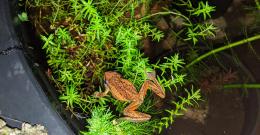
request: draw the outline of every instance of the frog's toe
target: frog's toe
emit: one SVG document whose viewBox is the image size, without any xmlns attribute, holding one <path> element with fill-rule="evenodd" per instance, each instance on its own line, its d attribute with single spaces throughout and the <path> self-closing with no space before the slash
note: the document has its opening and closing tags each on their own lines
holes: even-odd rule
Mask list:
<svg viewBox="0 0 260 135">
<path fill-rule="evenodd" d="M 121 120 L 126 120 L 132 122 L 143 122 L 147 121 L 151 119 L 151 118 L 150 114 L 149 117 L 123 117 L 118 119 Z"/>
<path fill-rule="evenodd" d="M 147 114 L 135 111 L 132 111 L 128 112 L 124 112 L 124 115 L 128 117 L 123 117 L 122 119 L 134 122 L 142 122 L 147 121 L 151 119 L 151 116 Z"/>
<path fill-rule="evenodd" d="M 104 96 L 104 94 L 100 92 L 94 92 L 93 96 L 97 98 L 100 98 Z"/>
</svg>

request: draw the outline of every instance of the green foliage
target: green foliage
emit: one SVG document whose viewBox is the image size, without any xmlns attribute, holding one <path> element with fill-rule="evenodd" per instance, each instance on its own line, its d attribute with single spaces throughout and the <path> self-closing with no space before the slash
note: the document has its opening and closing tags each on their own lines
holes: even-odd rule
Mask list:
<svg viewBox="0 0 260 135">
<path fill-rule="evenodd" d="M 42 0 L 27 0 L 25 1 L 26 5 L 26 6 L 35 7 L 47 6 L 47 2 Z"/>
<path fill-rule="evenodd" d="M 164 9 L 167 11 L 163 12 L 159 12 L 151 15 L 149 15 L 141 19 L 146 19 L 156 15 L 166 15 L 171 14 L 175 16 L 175 19 L 182 18 L 183 23 L 180 25 L 183 25 L 182 29 L 175 33 L 181 33 L 186 31 L 186 37 L 182 37 L 180 38 L 185 40 L 183 41 L 192 41 L 193 45 L 196 45 L 199 40 L 204 39 L 211 36 L 214 37 L 216 28 L 213 24 L 209 22 L 205 22 L 201 23 L 193 20 L 190 18 L 194 17 L 198 18 L 195 20 L 200 19 L 198 17 L 202 16 L 204 21 L 209 18 L 211 18 L 211 12 L 215 11 L 215 7 L 214 6 L 210 6 L 206 0 L 206 2 L 200 1 L 198 3 L 198 7 L 194 7 L 194 6 L 190 0 L 186 1 L 182 0 L 177 0 L 179 1 L 174 1 L 174 4 L 180 7 L 181 7 L 187 11 L 187 13 L 185 13 L 181 12 L 176 9 Z"/>
<path fill-rule="evenodd" d="M 171 74 L 170 78 L 160 77 L 158 77 L 158 80 L 161 85 L 166 89 L 170 90 L 172 93 L 172 86 L 174 86 L 176 91 L 177 89 L 178 91 L 177 84 L 183 85 L 185 81 L 184 80 L 186 75 L 185 74 L 181 74 L 173 73 L 175 74 Z"/>
<path fill-rule="evenodd" d="M 18 14 L 18 17 L 21 22 L 24 22 L 29 21 L 28 18 L 27 13 L 25 12 L 20 13 L 22 14 Z"/>
<path fill-rule="evenodd" d="M 186 9 L 189 15 L 185 16 L 184 14 L 179 11 L 175 9 L 171 9 L 175 12 L 172 13 L 174 14 L 178 17 L 180 17 L 184 19 L 184 23 L 182 23 L 186 26 L 181 30 L 185 30 L 186 32 L 186 36 L 188 36 L 183 39 L 186 41 L 192 41 L 193 45 L 196 45 L 197 43 L 201 38 L 204 39 L 211 36 L 213 37 L 215 36 L 214 31 L 215 33 L 216 28 L 212 23 L 206 22 L 201 23 L 195 22 L 189 19 L 193 16 L 198 17 L 202 16 L 204 21 L 209 18 L 211 18 L 211 12 L 215 11 L 215 7 L 208 4 L 208 1 L 205 2 L 201 1 L 198 2 L 198 7 L 194 7 L 194 6 L 190 0 L 186 1 L 182 0 L 178 0 L 175 4 Z"/>
<path fill-rule="evenodd" d="M 179 69 L 183 67 L 184 63 L 185 64 L 183 59 L 179 58 L 179 54 L 178 53 L 168 58 L 166 57 L 163 59 L 167 60 L 163 63 L 159 64 L 158 63 L 153 65 L 154 68 L 161 71 L 161 76 L 157 77 L 158 80 L 161 85 L 166 89 L 170 90 L 172 93 L 172 86 L 174 86 L 177 91 L 177 84 L 181 84 L 180 85 L 184 84 L 184 79 L 186 75 L 181 73 L 179 73 Z M 171 77 L 166 77 L 163 75 L 167 75 Z"/>
<path fill-rule="evenodd" d="M 183 90 L 182 86 L 186 83 L 186 74 L 179 71 L 186 65 L 178 53 L 170 57 L 166 57 L 155 64 L 151 64 L 140 50 L 143 46 L 141 41 L 145 38 L 149 38 L 158 43 L 164 37 L 164 33 L 155 27 L 148 18 L 154 15 L 148 15 L 139 19 L 135 19 L 135 9 L 144 3 L 148 6 L 151 1 L 141 0 L 126 1 L 120 0 L 117 1 L 105 0 L 96 1 L 92 0 L 56 0 L 26 0 L 27 7 L 31 8 L 35 8 L 41 12 L 47 13 L 36 19 L 36 23 L 41 23 L 40 26 L 51 24 L 44 29 L 45 33 L 41 33 L 41 38 L 44 43 L 42 48 L 46 51 L 48 62 L 52 72 L 52 78 L 54 78 L 58 89 L 62 93 L 59 99 L 67 105 L 69 109 L 81 108 L 83 112 L 88 113 L 90 110 L 93 116 L 87 120 L 89 130 L 81 133 L 85 135 L 110 134 L 121 135 L 125 134 L 130 135 L 152 134 L 154 125 L 160 131 L 165 127 L 167 128 L 174 120 L 188 105 L 192 105 L 201 98 L 198 90 L 185 90 L 188 97 L 179 97 L 177 101 L 172 101 L 172 105 L 174 109 L 169 109 L 164 113 L 168 114 L 162 118 L 158 125 L 158 119 L 142 123 L 133 123 L 126 121 L 115 122 L 116 117 L 105 106 L 113 104 L 120 114 L 127 104 L 110 97 L 102 98 L 97 99 L 90 95 L 97 89 L 102 89 L 104 72 L 108 70 L 115 70 L 122 74 L 125 78 L 131 81 L 138 90 L 147 78 L 147 72 L 158 71 L 157 79 L 161 85 L 166 91 L 174 95 Z M 215 28 L 212 24 L 193 22 L 189 17 L 203 17 L 203 20 L 210 18 L 210 13 L 215 10 L 215 7 L 208 5 L 208 2 L 199 2 L 197 8 L 189 1 L 180 0 L 175 4 L 188 10 L 187 16 L 175 9 L 166 13 L 175 15 L 184 19 L 184 26 L 181 31 L 185 32 L 184 36 L 184 41 L 191 41 L 194 45 L 200 40 L 214 35 Z M 148 91 L 147 97 L 144 101 L 139 110 L 146 113 L 155 114 L 153 109 L 155 102 Z M 156 114 L 162 114 L 159 110 Z M 171 90 L 175 87 L 176 91 Z M 160 15 L 160 13 L 155 14 Z"/>
<path fill-rule="evenodd" d="M 175 109 L 166 109 L 167 115 L 163 117 L 156 127 L 157 129 L 158 127 L 159 134 L 162 131 L 163 127 L 167 128 L 173 123 L 175 118 L 178 116 L 184 115 L 181 113 L 186 110 L 187 106 L 191 106 L 198 105 L 197 101 L 201 100 L 200 90 L 196 90 L 194 91 L 193 87 L 188 91 L 186 88 L 185 91 L 187 93 L 187 97 L 186 98 L 179 96 L 180 101 L 172 101 L 171 104 L 175 106 Z"/>
<path fill-rule="evenodd" d="M 87 119 L 88 124 L 90 124 L 86 127 L 90 130 L 88 131 L 82 131 L 81 134 L 86 135 L 148 135 L 152 134 L 153 130 L 152 124 L 153 126 L 155 123 L 155 121 L 151 121 L 142 123 L 135 123 L 127 121 L 119 121 L 115 119 L 115 117 L 110 110 L 105 108 L 106 107 L 95 107 L 92 111 L 92 113 L 91 118 Z"/>
<path fill-rule="evenodd" d="M 186 32 L 187 38 L 184 40 L 190 40 L 192 41 L 194 45 L 198 42 L 200 37 L 204 39 L 207 37 L 211 36 L 213 37 L 215 36 L 214 32 L 216 29 L 215 25 L 214 27 L 213 24 L 209 24 L 205 23 L 207 24 L 199 24 L 193 25 L 189 27 L 187 33 Z"/>
<path fill-rule="evenodd" d="M 86 121 L 90 124 L 89 125 L 87 128 L 89 129 L 89 132 L 82 132 L 82 134 L 87 135 L 98 135 L 96 134 L 105 135 L 110 135 L 115 134 L 113 122 L 112 124 L 111 120 L 113 117 L 112 113 L 108 110 L 105 108 L 94 108 L 92 111 L 92 115 L 90 119 L 89 119 Z"/>
<path fill-rule="evenodd" d="M 84 83 L 84 74 L 86 70 L 86 69 L 80 61 L 72 59 L 69 52 L 68 52 L 63 48 L 71 48 L 76 47 L 75 42 L 71 37 L 67 29 L 65 28 L 58 28 L 55 32 L 54 34 L 50 34 L 48 37 L 44 36 L 41 36 L 42 40 L 45 42 L 42 48 L 45 49 L 48 57 L 49 58 L 48 63 L 53 68 L 54 72 L 58 77 L 57 78 L 58 82 L 62 83 L 66 83 L 67 85 L 72 84 L 76 86 L 76 87 Z"/>
<path fill-rule="evenodd" d="M 145 37 L 151 37 L 153 40 L 158 41 L 163 37 L 163 33 L 150 24 L 144 21 L 139 21 L 133 18 L 128 18 L 123 15 L 128 11 L 138 6 L 141 2 L 133 1 L 127 2 L 119 1 L 115 3 L 112 1 L 103 0 L 97 3 L 91 0 L 71 0 L 67 1 L 46 1 L 46 6 L 53 7 L 51 11 L 51 16 L 46 16 L 43 18 L 48 18 L 51 24 L 50 28 L 55 30 L 47 35 L 40 35 L 44 43 L 43 48 L 47 52 L 48 62 L 53 72 L 53 77 L 60 91 L 65 91 L 60 99 L 67 104 L 69 108 L 73 109 L 75 105 L 79 106 L 84 111 L 93 107 L 100 103 L 90 96 L 84 96 L 85 91 L 81 86 L 88 82 L 87 86 L 94 89 L 98 88 L 95 86 L 91 86 L 93 82 L 99 81 L 101 84 L 103 81 L 103 72 L 109 69 L 113 69 L 118 71 L 123 74 L 125 78 L 131 80 L 138 89 L 140 87 L 146 78 L 146 73 L 152 71 L 152 67 L 148 59 L 143 56 L 139 49 L 140 47 L 140 41 Z M 36 1 L 37 3 L 30 3 L 29 7 L 40 6 L 42 5 Z M 102 104 L 107 104 L 107 99 L 102 97 Z M 116 106 L 120 106 L 121 103 L 115 101 Z M 67 89 L 71 84 L 75 88 Z M 78 40 L 77 36 L 84 39 L 85 40 Z M 81 100 L 76 100 L 72 97 L 77 97 Z M 153 104 L 147 100 L 147 104 Z M 85 76 L 91 73 L 90 77 Z M 102 5 L 105 3 L 107 4 L 106 6 Z M 70 23 L 67 27 L 66 23 Z M 73 90 L 77 87 L 77 91 Z M 111 11 L 111 6 L 114 9 Z"/>
<path fill-rule="evenodd" d="M 178 0 L 176 3 L 176 5 L 183 7 L 187 7 L 185 8 L 187 12 L 189 12 L 191 16 L 197 16 L 197 17 L 202 15 L 204 20 L 205 20 L 208 18 L 206 17 L 211 18 L 211 12 L 214 12 L 215 11 L 215 7 L 214 6 L 210 6 L 208 3 L 208 1 L 202 2 L 204 1 L 198 1 L 198 7 L 194 7 L 194 6 L 190 0 L 185 1 L 183 0 Z"/>
<path fill-rule="evenodd" d="M 141 38 L 141 32 L 134 30 L 130 28 L 120 27 L 119 28 L 115 34 L 116 34 L 116 45 L 122 48 L 119 52 L 120 54 L 116 62 L 118 64 L 116 68 L 118 70 L 127 78 L 132 81 L 132 82 L 138 86 L 139 86 L 143 83 L 146 78 L 146 72 L 151 71 L 151 69 L 149 66 L 148 59 L 143 57 L 139 50 L 137 49 L 138 47 L 137 45 Z"/>
<path fill-rule="evenodd" d="M 256 6 L 259 11 L 260 9 L 260 2 L 257 0 L 255 0 Z"/>
<path fill-rule="evenodd" d="M 81 98 L 81 97 L 78 93 L 75 86 L 71 85 L 72 86 L 67 86 L 65 91 L 66 92 L 62 94 L 59 98 L 61 101 L 62 102 L 66 103 L 67 107 L 71 109 L 75 108 L 74 107 L 74 105 L 82 105 L 80 104 L 84 101 Z"/>
<path fill-rule="evenodd" d="M 204 20 L 206 20 L 208 16 L 210 19 L 211 15 L 211 12 L 215 11 L 215 7 L 208 5 L 208 1 L 205 2 L 205 3 L 201 1 L 198 3 L 198 7 L 194 9 L 189 10 L 190 13 L 191 11 L 191 14 L 196 16 L 200 16 L 202 15 Z"/>
<path fill-rule="evenodd" d="M 155 68 L 160 70 L 162 71 L 162 75 L 164 75 L 165 74 L 167 69 L 169 69 L 171 74 L 172 74 L 177 71 L 179 70 L 177 69 L 184 67 L 181 65 L 185 64 L 183 59 L 181 59 L 180 60 L 179 55 L 177 52 L 174 56 L 170 56 L 170 58 L 166 57 L 163 58 L 167 61 L 161 64 L 154 65 Z"/>
</svg>

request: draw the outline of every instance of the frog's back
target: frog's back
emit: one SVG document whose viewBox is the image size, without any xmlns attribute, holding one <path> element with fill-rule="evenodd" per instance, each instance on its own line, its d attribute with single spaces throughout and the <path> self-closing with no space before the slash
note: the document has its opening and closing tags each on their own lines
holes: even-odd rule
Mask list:
<svg viewBox="0 0 260 135">
<path fill-rule="evenodd" d="M 109 81 L 108 87 L 110 88 L 110 92 L 111 92 L 113 97 L 119 100 L 124 101 L 132 101 L 136 99 L 138 94 L 135 87 L 134 86 L 131 82 L 125 79 L 119 78 L 111 78 Z"/>
</svg>

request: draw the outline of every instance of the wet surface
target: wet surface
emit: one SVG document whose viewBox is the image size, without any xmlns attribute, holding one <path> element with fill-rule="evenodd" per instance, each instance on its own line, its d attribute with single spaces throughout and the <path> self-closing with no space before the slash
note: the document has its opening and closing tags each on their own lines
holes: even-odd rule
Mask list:
<svg viewBox="0 0 260 135">
<path fill-rule="evenodd" d="M 251 72 L 256 80 L 256 82 L 260 82 L 260 40 L 253 42 L 249 45 L 245 44 L 240 47 L 236 48 L 235 47 L 236 54 L 237 54 L 239 58 L 244 64 Z"/>
<path fill-rule="evenodd" d="M 247 98 L 245 93 L 242 93 L 241 90 L 233 90 L 225 90 L 210 94 L 207 98 L 209 105 L 209 111 L 204 124 L 196 122 L 197 121 L 193 119 L 177 118 L 173 125 L 168 130 L 163 133 L 163 135 L 228 135 L 260 135 L 260 120 L 259 115 L 260 109 L 259 101 L 257 98 L 257 93 L 259 99 L 259 90 L 251 90 L 251 94 L 246 95 L 251 97 L 251 99 Z M 232 52 L 232 56 L 239 59 L 243 64 L 251 73 L 255 79 L 256 82 L 250 82 L 253 83 L 260 83 L 260 40 L 252 42 L 251 44 L 245 44 L 235 48 L 233 50 L 235 53 Z M 235 12 L 229 12 L 224 16 L 228 24 L 228 29 L 226 29 L 229 33 L 229 35 L 235 35 L 233 36 L 242 35 L 246 35 L 245 31 L 243 31 L 245 24 L 239 24 L 237 20 L 238 18 L 242 18 L 247 15 L 241 10 L 242 7 L 236 6 L 238 7 L 231 9 Z M 243 20 L 248 21 L 248 18 Z M 241 40 L 242 38 L 234 40 Z"/>
<path fill-rule="evenodd" d="M 244 120 L 244 111 L 242 98 L 241 94 L 238 90 L 234 90 L 232 91 L 227 91 L 225 92 L 221 91 L 213 93 L 208 96 L 209 111 L 206 117 L 205 122 L 206 123 L 200 123 L 193 119 L 177 118 L 172 127 L 167 130 L 167 131 L 162 134 L 165 135 L 218 135 L 239 135 L 242 129 L 243 124 Z"/>
<path fill-rule="evenodd" d="M 206 101 L 209 105 L 209 111 L 207 115 L 204 123 L 199 123 L 194 119 L 181 118 L 177 118 L 173 125 L 168 130 L 163 133 L 163 135 L 200 135 L 260 135 L 260 121 L 259 114 L 260 110 L 259 101 L 257 98 L 257 94 L 258 90 L 250 90 L 251 93 L 247 94 L 241 90 L 227 89 L 225 90 L 219 90 L 209 94 Z M 251 45 L 246 44 L 239 46 L 241 47 L 234 48 L 235 53 L 231 54 L 234 58 L 238 58 L 243 64 L 251 73 L 255 77 L 255 82 L 251 81 L 249 83 L 260 83 L 260 41 L 256 41 L 251 43 Z"/>
<path fill-rule="evenodd" d="M 14 47 L 9 47 L 3 50 L 0 50 L 0 55 L 8 55 L 13 52 L 17 50 L 22 50 L 22 47 L 20 46 L 12 46 Z"/>
</svg>

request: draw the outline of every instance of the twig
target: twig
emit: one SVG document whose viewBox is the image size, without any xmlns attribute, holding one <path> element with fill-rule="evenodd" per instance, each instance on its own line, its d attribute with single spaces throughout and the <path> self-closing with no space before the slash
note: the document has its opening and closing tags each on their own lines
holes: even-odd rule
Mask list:
<svg viewBox="0 0 260 135">
<path fill-rule="evenodd" d="M 258 35 L 248 38 L 232 43 L 229 44 L 219 48 L 213 50 L 207 53 L 200 56 L 194 60 L 190 63 L 185 66 L 185 70 L 186 69 L 199 62 L 203 59 L 211 55 L 222 51 L 230 48 L 235 47 L 249 42 L 253 42 L 252 41 L 260 39 L 260 35 Z"/>
</svg>

